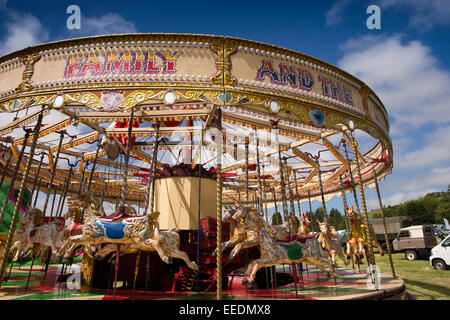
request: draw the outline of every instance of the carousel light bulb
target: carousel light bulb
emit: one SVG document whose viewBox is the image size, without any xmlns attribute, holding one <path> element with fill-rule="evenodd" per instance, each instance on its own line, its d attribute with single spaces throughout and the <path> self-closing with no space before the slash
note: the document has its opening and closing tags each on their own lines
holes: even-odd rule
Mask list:
<svg viewBox="0 0 450 320">
<path fill-rule="evenodd" d="M 355 129 L 354 122 L 351 120 L 348 121 L 349 129 L 352 131 Z"/>
</svg>

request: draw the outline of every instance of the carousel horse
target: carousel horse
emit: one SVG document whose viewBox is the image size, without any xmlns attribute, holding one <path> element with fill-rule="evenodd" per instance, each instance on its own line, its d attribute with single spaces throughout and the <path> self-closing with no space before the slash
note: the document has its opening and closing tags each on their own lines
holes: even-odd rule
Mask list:
<svg viewBox="0 0 450 320">
<path fill-rule="evenodd" d="M 297 238 L 297 240 L 282 242 L 275 240 L 271 233 L 270 229 L 266 229 L 262 218 L 257 214 L 250 218 L 246 219 L 247 223 L 245 227 L 258 233 L 261 258 L 251 261 L 248 266 L 243 279 L 243 284 L 246 284 L 250 288 L 254 287 L 256 274 L 259 269 L 266 267 L 274 266 L 282 264 L 293 264 L 306 263 L 317 266 L 324 274 L 327 274 L 323 266 L 327 266 L 333 276 L 338 276 L 328 258 L 328 256 L 323 250 L 317 239 L 317 234 L 309 237 Z"/>
<path fill-rule="evenodd" d="M 244 207 L 240 206 L 236 209 L 231 209 L 229 214 L 224 219 L 224 221 L 232 220 L 233 226 L 233 234 L 228 241 L 222 243 L 222 252 L 230 247 L 234 247 L 230 253 L 229 260 L 231 260 L 239 254 L 241 250 L 257 246 L 259 243 L 258 235 L 254 230 L 245 230 L 245 220 L 251 210 L 256 210 L 249 207 Z M 262 219 L 262 221 L 267 229 L 271 229 L 271 233 L 275 239 L 282 240 L 289 236 L 289 226 L 288 222 L 282 223 L 284 224 L 271 226 L 266 221 Z M 289 220 L 296 231 L 298 227 L 296 221 L 290 215 Z M 217 248 L 213 251 L 213 255 L 217 255 Z"/>
<path fill-rule="evenodd" d="M 109 138 L 105 135 L 104 135 L 100 143 L 100 145 L 102 149 L 107 155 L 109 160 L 115 160 L 119 155 L 121 150 L 117 142 L 113 139 Z M 115 121 L 107 128 L 109 129 L 114 128 L 116 123 Z"/>
<path fill-rule="evenodd" d="M 229 260 L 232 260 L 236 256 L 237 256 L 242 249 L 250 248 L 258 245 L 259 241 L 257 237 L 257 233 L 253 231 L 249 231 L 247 232 L 244 228 L 244 220 L 246 216 L 246 211 L 250 209 L 246 207 L 240 207 L 236 209 L 230 209 L 229 213 L 224 219 L 225 222 L 231 220 L 232 226 L 233 234 L 228 241 L 222 243 L 222 252 L 230 247 L 234 247 L 229 256 Z M 217 255 L 217 248 L 213 251 L 213 255 Z"/>
<path fill-rule="evenodd" d="M 12 261 L 17 261 L 19 253 L 23 253 L 37 245 L 39 245 L 43 251 L 48 247 L 55 256 L 64 243 L 64 228 L 58 223 L 54 221 L 41 225 L 36 225 L 34 221 L 33 221 L 36 214 L 42 216 L 42 212 L 38 208 L 33 208 L 26 213 L 27 214 L 23 217 L 24 223 L 27 227 L 21 238 L 13 244 L 10 250 L 10 254 L 17 248 L 17 252 Z"/>
<path fill-rule="evenodd" d="M 336 254 L 343 261 L 345 266 L 348 266 L 349 261 L 345 259 L 343 252 L 336 230 L 335 230 L 333 234 L 331 227 L 328 223 L 325 217 L 323 222 L 316 220 L 319 226 L 321 232 L 319 237 L 319 241 L 326 252 L 327 252 L 331 259 L 334 267 L 337 267 Z"/>
<path fill-rule="evenodd" d="M 310 223 L 311 223 L 308 218 L 307 214 L 302 214 L 300 218 L 300 228 L 298 234 L 298 235 L 303 236 L 301 235 L 305 236 L 309 235 L 310 231 L 309 228 Z"/>
<path fill-rule="evenodd" d="M 123 250 L 134 251 L 138 250 L 145 251 L 156 251 L 162 260 L 166 263 L 170 263 L 172 257 L 183 259 L 191 269 L 198 270 L 196 264 L 190 261 L 186 253 L 179 250 L 180 238 L 178 233 L 172 230 L 166 231 L 160 231 L 158 222 L 159 212 L 156 212 L 142 216 L 131 216 L 126 214 L 127 210 L 126 206 L 120 207 L 115 216 L 111 217 L 102 216 L 100 217 L 92 215 L 88 216 L 82 227 L 82 234 L 69 237 L 59 252 L 64 254 L 67 258 L 75 248 L 80 245 L 97 245 L 106 244 L 108 245 L 98 251 L 98 256 L 105 256 L 112 251 L 116 251 L 116 245 L 124 245 Z"/>
<path fill-rule="evenodd" d="M 361 260 L 364 254 L 364 250 L 365 236 L 363 230 L 363 226 L 358 214 L 354 212 L 353 207 L 348 209 L 348 215 L 350 222 L 350 232 L 348 241 L 346 243 L 347 248 L 346 253 L 348 261 L 352 255 L 356 256 L 358 260 L 357 261 Z"/>
</svg>

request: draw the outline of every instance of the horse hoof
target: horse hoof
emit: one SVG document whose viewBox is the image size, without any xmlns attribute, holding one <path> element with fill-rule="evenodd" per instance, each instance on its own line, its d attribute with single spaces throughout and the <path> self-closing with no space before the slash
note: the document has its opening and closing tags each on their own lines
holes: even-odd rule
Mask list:
<svg viewBox="0 0 450 320">
<path fill-rule="evenodd" d="M 250 289 L 254 288 L 256 283 L 254 282 L 256 281 L 251 281 L 247 283 L 247 287 Z"/>
<path fill-rule="evenodd" d="M 244 286 L 248 284 L 248 280 L 244 279 L 243 281 L 242 279 L 242 285 Z"/>
</svg>

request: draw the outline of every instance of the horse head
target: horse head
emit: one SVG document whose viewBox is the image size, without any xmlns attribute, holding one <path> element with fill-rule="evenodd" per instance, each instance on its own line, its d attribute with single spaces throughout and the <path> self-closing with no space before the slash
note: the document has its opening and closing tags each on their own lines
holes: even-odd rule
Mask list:
<svg viewBox="0 0 450 320">
<path fill-rule="evenodd" d="M 323 222 L 320 222 L 317 218 L 316 220 L 319 226 L 320 230 L 323 234 L 327 234 L 329 230 L 329 225 L 327 221 L 326 217 L 325 217 Z"/>
</svg>

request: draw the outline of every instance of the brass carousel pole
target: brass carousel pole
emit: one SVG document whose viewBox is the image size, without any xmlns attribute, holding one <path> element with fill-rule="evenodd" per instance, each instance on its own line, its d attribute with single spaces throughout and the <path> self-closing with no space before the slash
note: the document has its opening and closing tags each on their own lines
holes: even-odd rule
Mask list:
<svg viewBox="0 0 450 320">
<path fill-rule="evenodd" d="M 350 231 L 349 227 L 348 214 L 347 215 L 348 206 L 345 193 L 345 189 L 344 191 L 342 176 L 339 176 L 340 180 L 341 191 L 343 203 L 345 220 L 346 224 L 347 233 L 348 235 Z"/>
<path fill-rule="evenodd" d="M 266 190 L 265 173 L 265 167 L 263 163 L 263 187 L 264 189 L 262 193 L 263 194 L 263 198 L 265 213 L 265 218 L 266 222 L 270 222 L 268 220 L 268 212 L 267 205 Z"/>
<path fill-rule="evenodd" d="M 42 212 L 42 213 L 45 218 L 46 211 L 47 209 L 52 186 L 56 171 L 57 167 L 57 165 L 62 144 L 64 137 L 64 131 L 60 131 L 60 138 L 57 151 L 54 162 L 53 161 L 52 172 L 50 178 L 49 184 L 47 190 L 47 195 L 44 204 Z M 51 212 L 50 214 L 49 223 L 51 220 L 51 216 L 52 218 Z"/>
<path fill-rule="evenodd" d="M 87 193 L 89 194 L 92 181 L 96 165 L 98 158 L 99 151 L 101 147 L 100 142 L 100 140 L 98 140 L 98 144 L 92 167 L 91 170 L 88 182 Z M 124 178 L 124 182 L 126 183 L 126 178 Z M 127 147 L 127 152 L 129 152 L 128 148 Z M 129 153 L 128 156 L 129 158 Z"/>
<path fill-rule="evenodd" d="M 283 167 L 281 153 L 281 147 L 279 143 L 279 136 L 278 138 L 279 131 L 276 125 L 275 124 L 276 134 L 276 144 L 278 148 L 279 171 L 280 177 L 280 182 L 282 201 L 284 220 L 288 221 L 289 231 L 289 236 L 293 235 L 292 234 L 292 227 L 290 222 L 289 221 L 288 216 L 287 203 L 285 185 L 283 170 Z"/>
<path fill-rule="evenodd" d="M 380 210 L 382 218 L 386 243 L 388 252 L 389 260 L 393 277 L 397 278 L 394 267 L 391 250 L 389 239 L 387 231 L 387 228 L 385 220 L 384 209 L 382 203 L 379 187 L 377 179 L 376 171 L 377 170 L 373 169 L 375 184 L 378 198 L 379 202 Z"/>
<path fill-rule="evenodd" d="M 312 205 L 311 200 L 310 191 L 308 188 L 308 196 L 309 206 L 309 210 L 311 217 L 310 216 L 311 220 L 313 218 Z M 315 224 L 311 223 L 311 231 L 314 232 L 314 225 Z"/>
<path fill-rule="evenodd" d="M 301 209 L 300 198 L 298 190 L 298 182 L 296 176 L 296 170 L 293 170 L 294 181 L 295 183 L 296 198 L 297 202 L 298 212 L 299 219 L 300 219 L 302 214 Z"/>
<path fill-rule="evenodd" d="M 132 131 L 134 120 L 134 108 L 131 108 L 130 115 L 130 117 L 128 125 L 128 137 L 126 150 L 125 157 L 125 166 L 123 178 L 123 184 L 121 192 L 120 209 L 120 210 L 124 212 L 126 196 L 126 191 L 128 175 L 130 148 L 131 143 Z M 92 177 L 92 173 L 93 169 L 91 172 Z M 97 151 L 98 153 L 98 148 Z"/>
<path fill-rule="evenodd" d="M 257 189 L 259 196 L 258 202 L 260 210 L 260 215 L 263 216 L 263 193 L 261 188 L 260 167 L 259 147 L 259 140 L 256 127 L 255 127 L 254 131 L 255 135 L 256 145 L 256 155 L 257 159 L 256 163 L 257 175 L 258 187 Z"/>
<path fill-rule="evenodd" d="M 292 217 L 295 217 L 295 207 L 293 194 L 289 176 L 290 176 L 289 168 L 287 163 L 287 159 L 285 159 L 284 162 L 285 162 L 286 174 L 286 178 L 287 184 L 289 191 L 290 205 L 291 209 L 291 213 Z M 298 230 L 294 230 L 294 235 L 297 231 Z"/>
<path fill-rule="evenodd" d="M 348 219 L 348 204 L 346 199 L 345 190 L 344 191 L 342 176 L 339 176 L 340 179 L 341 191 L 343 203 L 344 211 L 346 225 L 347 235 L 347 240 L 351 239 L 350 238 L 350 234 L 351 230 L 350 229 L 350 225 Z M 352 269 L 354 269 L 354 262 L 353 255 L 351 256 L 352 264 Z"/>
<path fill-rule="evenodd" d="M 12 176 L 11 179 L 7 192 L 5 193 L 5 197 L 1 213 L 0 214 L 0 223 L 4 224 L 3 219 L 4 215 L 6 211 L 9 200 L 9 196 L 12 191 L 14 188 L 14 183 L 17 176 L 17 174 L 19 170 L 25 150 L 29 136 L 29 131 L 27 130 L 24 138 L 22 148 L 18 157 L 18 159 Z M 6 174 L 6 170 L 5 168 L 5 172 Z"/>
<path fill-rule="evenodd" d="M 247 135 L 245 138 L 245 168 L 246 186 L 246 201 L 248 207 L 249 205 L 250 200 L 249 197 L 249 139 Z"/>
<path fill-rule="evenodd" d="M 44 153 L 41 153 L 41 157 L 40 161 L 35 177 L 34 182 L 27 205 L 27 208 L 26 210 L 27 212 L 30 207 L 31 202 L 32 204 L 32 200 L 34 192 L 39 176 L 39 174 L 43 160 L 44 156 Z M 14 263 L 14 261 L 11 261 L 11 265 L 9 270 L 8 275 L 5 280 L 9 279 L 11 274 Z M 19 250 L 18 248 L 17 250 Z"/>
<path fill-rule="evenodd" d="M 37 202 L 41 186 L 42 180 L 42 178 L 39 178 L 38 188 L 36 194 L 33 205 L 33 207 L 36 207 Z"/>
<path fill-rule="evenodd" d="M 125 167 L 123 177 L 123 184 L 121 192 L 121 197 L 119 210 L 124 213 L 125 211 L 126 191 L 128 175 L 129 167 L 130 149 L 132 133 L 132 130 L 134 122 L 134 109 L 132 106 L 130 113 L 130 118 L 128 124 L 128 128 L 127 143 L 125 157 L 124 162 L 125 160 Z M 115 273 L 113 293 L 113 300 L 115 300 L 117 287 L 117 279 L 119 267 L 120 257 L 120 249 L 121 245 L 117 244 L 116 260 L 115 269 Z M 93 167 L 92 168 L 88 185 L 88 193 L 90 187 L 92 178 L 99 149 L 100 149 L 100 143 L 99 143 L 96 154 Z"/>
<path fill-rule="evenodd" d="M 34 193 L 37 183 L 39 179 L 39 175 L 42 165 L 45 154 L 43 153 L 41 153 L 41 156 L 37 171 L 36 172 L 36 173 L 32 189 L 32 192 L 31 192 L 27 207 L 27 209 L 30 208 L 32 201 L 32 199 L 34 195 Z"/>
<path fill-rule="evenodd" d="M 353 191 L 354 200 L 356 208 L 358 215 L 360 214 L 359 202 L 358 202 L 354 179 L 351 167 L 351 163 L 349 157 L 346 141 L 343 138 L 342 141 L 341 141 L 343 145 L 346 158 L 346 163 L 347 161 L 349 175 L 351 183 L 352 193 Z"/>
<path fill-rule="evenodd" d="M 327 210 L 326 208 L 326 204 L 324 196 L 324 192 L 323 187 L 321 173 L 319 160 L 319 156 L 318 155 L 315 159 L 317 167 L 318 173 L 319 181 L 321 196 L 322 204 L 324 211 L 324 217 L 327 218 L 328 218 Z"/>
<path fill-rule="evenodd" d="M 57 168 L 57 164 L 59 159 L 60 152 L 65 133 L 65 131 L 60 131 L 60 137 L 57 152 L 52 167 L 52 171 L 47 191 L 47 195 L 45 200 L 42 212 L 44 218 L 45 217 L 47 209 L 53 183 Z M 51 257 L 52 251 L 48 249 L 45 265 L 44 280 L 46 277 L 48 267 Z M 53 209 L 55 201 L 56 195 L 56 185 L 54 188 L 54 194 L 52 202 L 52 206 L 50 211 L 49 220 L 50 224 L 53 214 Z M 30 275 L 32 271 L 33 261 L 30 267 Z M 48 160 L 51 161 L 51 158 Z M 28 281 L 27 286 L 28 288 Z"/>
<path fill-rule="evenodd" d="M 22 201 L 25 191 L 26 187 L 26 183 L 33 159 L 34 153 L 36 146 L 43 117 L 43 112 L 45 107 L 43 107 L 41 112 L 39 115 L 34 131 L 34 135 L 28 159 L 23 176 L 17 200 L 17 204 L 14 211 L 8 235 L 7 241 L 5 247 L 5 252 L 0 268 L 0 288 L 3 280 L 3 274 L 5 273 L 8 262 L 8 254 L 7 254 L 10 250 L 12 243 L 18 219 L 18 215 L 20 210 L 20 204 Z M 24 145 L 26 145 L 26 140 L 24 140 Z"/>
<path fill-rule="evenodd" d="M 217 291 L 217 300 L 222 300 L 222 165 L 221 161 L 223 149 L 222 141 L 223 139 L 221 136 L 219 139 L 219 145 L 217 151 L 217 209 L 216 213 L 217 223 L 217 279 L 216 283 Z M 222 133 L 222 111 L 219 107 L 217 110 L 218 126 L 218 130 L 221 135 Z M 248 200 L 248 187 L 247 189 L 247 202 Z M 225 97 L 224 102 L 225 104 Z M 247 169 L 248 171 L 248 164 Z"/>
<path fill-rule="evenodd" d="M 58 205 L 57 212 L 57 217 L 61 217 L 65 201 L 69 187 L 69 186 L 73 171 L 73 167 L 71 165 L 70 167 L 68 177 L 65 184 L 63 194 L 61 198 L 62 199 Z"/>
<path fill-rule="evenodd" d="M 146 193 L 146 197 L 144 207 L 148 215 L 148 207 L 150 201 L 150 213 L 153 213 L 154 205 L 154 194 L 156 175 L 156 165 L 158 153 L 159 143 L 158 139 L 159 133 L 159 124 L 158 121 L 155 125 L 155 136 L 153 146 L 153 153 L 150 172 L 149 171 L 148 183 Z M 146 264 L 146 269 L 145 292 L 147 292 L 148 286 L 148 282 L 150 278 L 150 257 L 151 256 L 147 255 Z M 139 263 L 138 259 L 140 259 L 140 252 L 138 252 L 137 262 L 136 260 L 137 269 Z M 148 228 L 151 228 L 150 224 Z M 151 192 L 149 191 L 151 187 Z"/>
<path fill-rule="evenodd" d="M 364 229 L 366 234 L 366 238 L 369 243 L 368 248 L 369 258 L 368 256 L 369 268 L 371 265 L 375 266 L 375 258 L 373 252 L 372 241 L 371 234 L 369 228 L 369 222 L 366 204 L 364 191 L 364 187 L 362 177 L 360 165 L 357 152 L 357 144 L 353 132 L 354 128 L 353 123 L 349 124 L 351 134 L 350 135 L 352 143 L 351 147 L 355 156 L 355 158 L 360 189 L 360 193 L 361 201 L 363 209 L 364 223 Z M 373 269 L 372 272 L 376 272 Z"/>
</svg>

